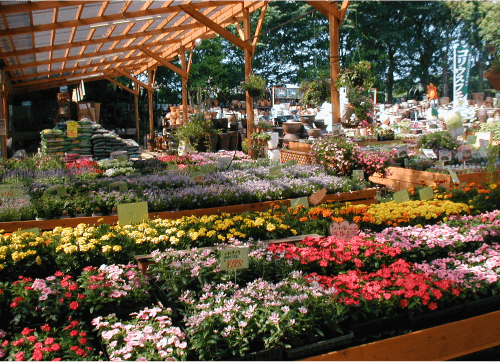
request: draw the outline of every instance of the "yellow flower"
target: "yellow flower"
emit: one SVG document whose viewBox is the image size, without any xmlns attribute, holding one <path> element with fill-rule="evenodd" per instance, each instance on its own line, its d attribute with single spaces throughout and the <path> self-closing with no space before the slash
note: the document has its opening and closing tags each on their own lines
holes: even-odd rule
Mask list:
<svg viewBox="0 0 500 362">
<path fill-rule="evenodd" d="M 292 229 L 290 230 L 293 235 L 297 235 L 299 233 L 294 229 Z"/>
<path fill-rule="evenodd" d="M 216 235 L 216 231 L 215 230 L 211 230 L 206 233 L 207 237 L 212 237 Z"/>
<path fill-rule="evenodd" d="M 118 245 L 114 245 L 112 248 L 112 249 L 114 252 L 118 252 L 122 251 L 122 246 Z"/>
<path fill-rule="evenodd" d="M 105 245 L 103 246 L 102 247 L 102 253 L 106 253 L 110 251 L 111 249 L 112 251 L 112 247 L 109 245 Z"/>
<path fill-rule="evenodd" d="M 266 230 L 270 232 L 274 231 L 276 230 L 276 226 L 275 225 L 271 223 L 267 223 Z"/>
<path fill-rule="evenodd" d="M 42 263 L 42 258 L 41 260 L 40 256 L 37 256 L 36 260 L 35 260 L 37 265 L 41 265 Z"/>
</svg>

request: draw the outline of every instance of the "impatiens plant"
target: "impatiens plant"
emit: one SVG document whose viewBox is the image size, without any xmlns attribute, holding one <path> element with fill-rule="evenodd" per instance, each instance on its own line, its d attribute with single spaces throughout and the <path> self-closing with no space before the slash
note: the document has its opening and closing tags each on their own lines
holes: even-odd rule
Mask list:
<svg viewBox="0 0 500 362">
<path fill-rule="evenodd" d="M 19 280 L 12 283 L 11 290 L 11 301 L 10 306 L 14 324 L 19 325 L 26 323 L 31 323 L 51 321 L 59 321 L 63 318 L 74 315 L 78 315 L 82 313 L 82 303 L 84 302 L 85 296 L 80 290 L 70 275 L 65 275 L 61 272 L 56 272 L 55 274 L 44 279 L 38 279 L 26 278 L 20 275 Z"/>
<path fill-rule="evenodd" d="M 8 360 L 15 361 L 23 361 L 27 360 L 38 361 L 45 360 L 60 361 L 79 361 L 98 360 L 98 356 L 92 343 L 92 339 L 85 324 L 76 320 L 72 320 L 62 327 L 58 328 L 53 328 L 47 324 L 37 328 L 25 328 L 19 333 L 14 334 L 10 340 L 6 339 L 2 341 L 0 349 L 0 359 L 4 354 Z M 0 341 L 5 337 L 5 333 L 0 332 Z"/>
<path fill-rule="evenodd" d="M 242 356 L 250 350 L 252 345 L 261 341 L 266 349 L 288 344 L 294 338 L 337 331 L 339 322 L 345 307 L 336 301 L 334 288 L 325 289 L 315 282 L 307 282 L 300 272 L 293 272 L 290 276 L 275 284 L 258 279 L 241 288 L 231 282 L 220 284 L 205 284 L 200 295 L 188 290 L 179 299 L 187 310 L 184 320 L 191 347 L 197 354 L 201 360 L 211 360 L 229 358 L 233 356 Z"/>
<path fill-rule="evenodd" d="M 141 273 L 137 266 L 132 264 L 125 265 L 102 265 L 98 268 L 90 266 L 83 269 L 83 271 L 77 281 L 83 293 L 86 297 L 86 305 L 89 309 L 91 313 L 107 308 L 114 308 L 118 306 L 125 308 L 143 304 L 148 302 L 151 298 L 148 292 L 149 286 L 148 277 Z"/>
<path fill-rule="evenodd" d="M 150 308 L 146 308 L 136 313 L 132 313 L 132 319 L 125 321 L 118 319 L 115 315 L 111 315 L 95 318 L 92 322 L 101 338 L 111 361 L 118 360 L 145 361 L 176 360 L 188 360 L 186 336 L 178 326 L 173 326 L 171 317 L 172 313 L 171 309 L 166 309 L 157 306 Z"/>
</svg>

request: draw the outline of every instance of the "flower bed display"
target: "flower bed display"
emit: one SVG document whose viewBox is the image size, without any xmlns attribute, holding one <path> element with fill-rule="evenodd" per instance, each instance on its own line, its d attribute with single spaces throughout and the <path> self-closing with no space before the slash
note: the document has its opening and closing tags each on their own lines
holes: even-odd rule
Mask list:
<svg viewBox="0 0 500 362">
<path fill-rule="evenodd" d="M 424 325 L 421 321 L 425 318 L 437 321 L 436 313 L 452 308 L 463 311 L 463 303 L 486 302 L 479 313 L 493 307 L 487 300 L 498 295 L 498 233 L 500 229 L 500 213 L 496 211 L 474 215 L 476 208 L 469 208 L 475 197 L 495 196 L 496 186 L 485 188 L 460 189 L 434 192 L 441 199 L 400 203 L 390 202 L 373 205 L 341 205 L 325 204 L 310 208 L 275 205 L 267 211 L 231 215 L 227 214 L 185 217 L 177 220 L 157 220 L 131 225 L 81 225 L 76 228 L 57 228 L 38 236 L 33 233 L 3 234 L 0 247 L 1 270 L 0 303 L 7 306 L 4 321 L 10 323 L 19 304 L 31 302 L 24 313 L 49 308 L 38 314 L 40 323 L 50 323 L 53 329 L 65 328 L 68 318 L 83 321 L 89 327 L 92 318 L 104 345 L 91 347 L 121 358 L 144 359 L 209 359 L 250 358 L 250 353 L 263 350 L 290 358 L 302 358 L 326 351 L 313 343 L 329 344 L 329 348 L 344 348 L 355 339 L 376 340 L 385 334 L 365 326 L 371 320 L 388 320 L 379 324 L 388 328 Z M 314 237 L 293 243 L 265 244 L 250 240 L 266 240 L 314 232 L 325 235 L 332 221 L 339 222 L 344 220 L 357 221 L 364 231 L 349 240 L 340 240 L 334 237 Z M 136 269 L 126 265 L 136 255 L 153 252 L 156 263 L 149 270 L 157 286 L 164 294 L 166 303 L 182 313 L 151 305 L 151 295 L 133 293 L 150 289 Z M 249 268 L 235 272 L 221 270 L 220 257 L 221 249 L 232 249 L 249 246 Z M 138 314 L 124 313 L 115 317 L 107 317 L 111 312 L 120 313 L 116 307 L 96 310 L 103 302 L 116 300 L 118 307 L 133 306 Z M 7 333 L 3 354 L 20 353 L 10 346 L 19 338 Z M 143 346 L 135 345 L 135 329 L 150 340 Z M 454 203 L 448 196 L 453 190 L 455 198 L 472 196 L 471 203 Z M 26 326 L 27 319 L 20 319 L 14 326 L 22 332 Z M 24 353 L 32 359 L 36 348 L 25 345 Z M 86 358 L 104 359 L 97 350 Z M 170 337 L 160 338 L 156 331 L 168 332 Z M 10 330 L 14 327 L 0 324 L 0 329 Z M 209 249 L 198 248 L 218 245 Z"/>
</svg>

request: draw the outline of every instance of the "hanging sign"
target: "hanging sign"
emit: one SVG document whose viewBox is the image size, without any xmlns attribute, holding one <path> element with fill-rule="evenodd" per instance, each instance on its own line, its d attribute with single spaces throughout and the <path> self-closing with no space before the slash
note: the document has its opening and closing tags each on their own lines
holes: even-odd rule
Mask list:
<svg viewBox="0 0 500 362">
<path fill-rule="evenodd" d="M 333 222 L 330 227 L 330 235 L 338 239 L 346 240 L 350 240 L 352 237 L 356 236 L 359 231 L 359 225 L 355 223 L 350 223 L 347 221 L 342 221 L 340 224 L 338 223 Z"/>
<path fill-rule="evenodd" d="M 242 248 L 236 247 L 238 248 L 224 249 L 221 250 L 221 270 L 230 270 L 247 269 L 249 266 L 249 260 L 248 256 L 249 248 Z"/>
<path fill-rule="evenodd" d="M 317 205 L 321 203 L 322 203 L 325 198 L 327 193 L 327 189 L 326 188 L 322 188 L 324 189 L 319 190 L 313 194 L 308 198 L 308 203 L 311 205 Z"/>
<path fill-rule="evenodd" d="M 74 121 L 67 121 L 67 137 L 70 138 L 76 138 L 78 135 L 78 123 Z"/>
<path fill-rule="evenodd" d="M 455 108 L 463 106 L 467 106 L 467 102 L 468 88 L 470 69 L 469 68 L 469 55 L 470 51 L 468 47 L 458 46 L 454 48 L 454 62 L 453 85 L 454 106 Z"/>
<path fill-rule="evenodd" d="M 147 221 L 149 220 L 148 209 L 148 204 L 145 200 L 144 202 L 128 203 L 122 204 L 118 204 L 117 207 L 118 214 L 118 218 L 120 225 L 125 225 L 140 222 Z"/>
<path fill-rule="evenodd" d="M 5 119 L 0 119 L 0 135 L 7 135 L 7 123 Z"/>
</svg>

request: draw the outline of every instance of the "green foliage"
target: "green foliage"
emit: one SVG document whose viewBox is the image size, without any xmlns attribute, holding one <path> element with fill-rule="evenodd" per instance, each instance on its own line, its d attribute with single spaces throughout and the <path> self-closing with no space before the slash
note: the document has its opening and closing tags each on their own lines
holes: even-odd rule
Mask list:
<svg viewBox="0 0 500 362">
<path fill-rule="evenodd" d="M 330 101 L 331 93 L 331 87 L 329 74 L 326 73 L 318 74 L 317 79 L 303 81 L 300 85 L 299 91 L 303 94 L 300 101 L 302 105 L 306 106 L 319 107 L 326 101 Z"/>
<path fill-rule="evenodd" d="M 248 77 L 248 80 L 244 82 L 241 86 L 241 87 L 243 91 L 248 91 L 251 97 L 260 98 L 264 97 L 266 85 L 266 81 L 262 76 L 253 74 Z"/>
<path fill-rule="evenodd" d="M 452 136 L 450 132 L 446 131 L 436 132 L 423 135 L 420 139 L 418 145 L 419 148 L 438 150 L 440 149 L 449 150 L 454 150 L 458 147 L 458 143 Z"/>
<path fill-rule="evenodd" d="M 187 122 L 180 128 L 176 132 L 176 137 L 179 142 L 185 140 L 189 140 L 191 144 L 195 148 L 202 144 L 208 148 L 210 147 L 210 140 L 212 135 L 219 132 L 214 128 L 211 120 L 206 119 L 203 112 L 199 111 L 199 112 L 194 114 L 191 119 Z"/>
</svg>

